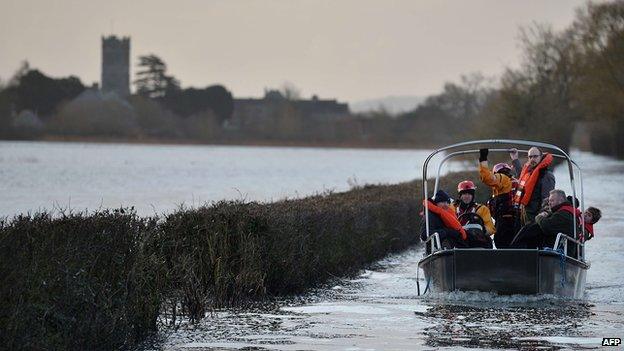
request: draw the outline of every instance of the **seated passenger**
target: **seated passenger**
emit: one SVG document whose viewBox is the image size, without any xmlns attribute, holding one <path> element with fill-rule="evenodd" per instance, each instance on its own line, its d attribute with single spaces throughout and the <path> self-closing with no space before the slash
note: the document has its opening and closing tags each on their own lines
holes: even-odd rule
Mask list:
<svg viewBox="0 0 624 351">
<path fill-rule="evenodd" d="M 572 237 L 574 230 L 574 216 L 577 215 L 577 211 L 567 199 L 564 191 L 556 189 L 551 191 L 548 199 L 548 203 L 551 210 L 551 213 L 541 212 L 535 218 L 535 223 L 531 223 L 524 226 L 519 232 L 511 243 L 511 247 L 518 248 L 532 248 L 553 247 L 558 234 L 562 233 Z M 580 224 L 579 220 L 576 225 Z"/>
<path fill-rule="evenodd" d="M 455 213 L 458 220 L 468 234 L 470 247 L 475 247 L 492 248 L 492 242 L 490 236 L 496 232 L 489 208 L 481 204 L 475 202 L 475 194 L 476 186 L 471 180 L 466 180 L 458 183 L 458 193 L 459 199 L 453 202 L 451 206 Z"/>
<path fill-rule="evenodd" d="M 582 214 L 584 222 L 585 228 L 585 241 L 590 240 L 594 237 L 594 232 L 593 225 L 598 222 L 601 217 L 601 213 L 600 209 L 593 207 L 588 207 Z"/>
<path fill-rule="evenodd" d="M 576 213 L 578 217 L 578 222 L 581 222 L 581 216 L 584 225 L 585 231 L 585 236 L 578 236 L 583 241 L 589 240 L 593 238 L 594 234 L 593 224 L 595 224 L 601 217 L 601 212 L 598 208 L 592 207 L 587 208 L 582 214 L 578 208 L 580 204 L 578 199 L 571 196 L 567 196 L 568 202 L 572 203 L 576 209 Z"/>
<path fill-rule="evenodd" d="M 448 249 L 456 247 L 467 247 L 467 234 L 457 219 L 454 212 L 450 207 L 450 197 L 446 192 L 439 190 L 433 198 L 427 199 L 429 226 L 429 230 L 427 233 L 425 220 L 424 216 L 421 225 L 421 240 L 425 241 L 429 236 L 437 232 L 440 238 L 441 248 Z"/>
</svg>

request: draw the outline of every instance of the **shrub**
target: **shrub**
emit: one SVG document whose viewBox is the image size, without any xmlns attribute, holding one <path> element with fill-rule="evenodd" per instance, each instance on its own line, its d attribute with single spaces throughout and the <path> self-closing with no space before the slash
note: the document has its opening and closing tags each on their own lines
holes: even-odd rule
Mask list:
<svg viewBox="0 0 624 351">
<path fill-rule="evenodd" d="M 93 213 L 62 214 L 54 217 L 49 214 L 23 215 L 0 221 L 0 331 L 0 344 L 10 349 L 126 349 L 157 329 L 159 314 L 173 324 L 181 314 L 196 322 L 210 309 L 217 307 L 242 306 L 273 296 L 295 294 L 328 281 L 333 277 L 352 274 L 390 253 L 400 251 L 418 242 L 421 202 L 420 181 L 394 185 L 368 185 L 342 193 L 332 193 L 265 204 L 224 201 L 196 209 L 181 209 L 163 218 L 139 218 L 132 209 L 107 210 Z M 440 187 L 453 190 L 458 181 L 477 174 L 458 174 L 446 177 Z"/>
<path fill-rule="evenodd" d="M 53 218 L 47 213 L 15 217 L 11 222 L 0 222 L 0 278 L 0 298 L 3 306 L 0 314 L 1 344 L 8 349 L 112 349 L 135 343 L 156 328 L 156 319 L 160 305 L 159 258 L 144 250 L 144 242 L 156 227 L 153 219 L 141 219 L 132 211 L 101 211 L 91 215 L 79 213 Z"/>
</svg>

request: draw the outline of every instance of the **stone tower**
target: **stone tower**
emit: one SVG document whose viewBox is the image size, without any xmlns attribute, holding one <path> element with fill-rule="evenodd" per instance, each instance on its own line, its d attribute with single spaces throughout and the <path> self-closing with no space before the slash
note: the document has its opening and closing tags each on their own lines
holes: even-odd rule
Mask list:
<svg viewBox="0 0 624 351">
<path fill-rule="evenodd" d="M 102 67 L 101 86 L 102 92 L 107 93 L 114 92 L 120 97 L 126 97 L 130 95 L 130 37 L 117 38 L 113 35 L 108 37 L 102 37 Z"/>
</svg>

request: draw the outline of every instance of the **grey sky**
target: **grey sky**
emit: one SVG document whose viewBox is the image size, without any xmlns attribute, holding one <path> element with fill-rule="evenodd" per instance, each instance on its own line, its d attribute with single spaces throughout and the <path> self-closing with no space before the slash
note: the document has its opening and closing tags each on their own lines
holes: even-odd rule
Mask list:
<svg viewBox="0 0 624 351">
<path fill-rule="evenodd" d="M 237 96 L 261 96 L 265 87 L 278 87 L 287 80 L 300 88 L 305 97 L 315 93 L 324 98 L 333 97 L 347 101 L 395 95 L 426 95 L 439 91 L 445 81 L 457 80 L 461 74 L 480 71 L 487 75 L 500 74 L 505 66 L 517 66 L 521 53 L 517 40 L 519 26 L 527 26 L 533 21 L 552 24 L 557 30 L 569 25 L 574 17 L 574 9 L 586 2 L 579 0 L 555 0 L 387 1 L 349 0 L 284 1 L 150 0 L 137 1 L 45 0 L 0 0 L 0 78 L 6 80 L 25 58 L 35 67 L 53 76 L 78 75 L 86 85 L 100 80 L 100 36 L 112 33 L 131 36 L 132 63 L 136 64 L 138 55 L 156 53 L 167 63 L 171 74 L 181 80 L 183 86 L 203 86 L 222 83 Z"/>
</svg>

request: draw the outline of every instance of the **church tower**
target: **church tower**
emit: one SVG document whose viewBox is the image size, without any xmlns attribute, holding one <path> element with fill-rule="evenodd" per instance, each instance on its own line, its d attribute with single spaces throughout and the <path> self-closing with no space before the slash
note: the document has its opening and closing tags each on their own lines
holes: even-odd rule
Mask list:
<svg viewBox="0 0 624 351">
<path fill-rule="evenodd" d="M 101 86 L 102 92 L 107 93 L 114 92 L 120 97 L 124 98 L 130 95 L 130 37 L 117 38 L 113 35 L 108 37 L 102 37 L 102 65 Z"/>
</svg>

